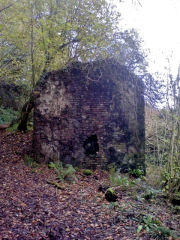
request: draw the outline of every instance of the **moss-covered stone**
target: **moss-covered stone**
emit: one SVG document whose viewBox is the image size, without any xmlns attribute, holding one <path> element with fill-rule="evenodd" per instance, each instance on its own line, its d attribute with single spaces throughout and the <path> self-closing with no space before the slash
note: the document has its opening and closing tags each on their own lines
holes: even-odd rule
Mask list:
<svg viewBox="0 0 180 240">
<path fill-rule="evenodd" d="M 105 197 L 107 201 L 111 202 L 115 202 L 116 201 L 118 197 L 114 189 L 112 188 L 108 188 L 106 192 L 105 193 Z"/>
<path fill-rule="evenodd" d="M 91 170 L 87 169 L 86 168 L 83 172 L 84 175 L 88 176 L 93 175 L 93 172 Z"/>
</svg>

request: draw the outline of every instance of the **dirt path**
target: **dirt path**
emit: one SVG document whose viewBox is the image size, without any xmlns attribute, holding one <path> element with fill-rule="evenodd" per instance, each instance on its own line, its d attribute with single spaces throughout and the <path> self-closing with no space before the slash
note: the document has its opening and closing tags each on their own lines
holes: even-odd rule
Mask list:
<svg viewBox="0 0 180 240">
<path fill-rule="evenodd" d="M 161 221 L 167 226 L 177 230 L 178 222 L 171 215 L 170 211 L 165 206 L 155 206 L 134 200 L 128 191 L 118 191 L 118 203 L 112 205 L 106 201 L 103 193 L 97 191 L 99 184 L 107 180 L 107 174 L 96 170 L 95 175 L 88 177 L 84 176 L 81 171 L 77 175 L 78 181 L 74 184 L 64 184 L 65 190 L 58 190 L 47 183 L 47 179 L 55 179 L 54 172 L 45 166 L 40 166 L 34 169 L 32 169 L 24 165 L 24 155 L 31 153 L 31 133 L 25 133 L 11 134 L 1 131 L 0 134 L 0 228 L 0 239 L 39 240 L 47 239 L 54 240 L 62 239 L 63 240 L 69 239 L 78 240 L 90 239 L 91 240 L 100 239 L 104 240 L 147 239 L 152 239 L 143 231 L 137 239 L 137 233 L 138 221 L 140 214 L 144 213 L 153 214 L 161 218 Z"/>
</svg>

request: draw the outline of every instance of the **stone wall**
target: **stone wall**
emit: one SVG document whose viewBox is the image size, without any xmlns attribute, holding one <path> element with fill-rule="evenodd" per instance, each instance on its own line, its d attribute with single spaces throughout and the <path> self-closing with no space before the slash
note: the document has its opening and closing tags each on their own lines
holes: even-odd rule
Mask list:
<svg viewBox="0 0 180 240">
<path fill-rule="evenodd" d="M 144 127 L 144 108 L 143 85 L 141 81 L 124 67 L 113 60 L 106 60 L 97 62 L 84 64 L 80 63 L 75 63 L 71 66 L 65 69 L 48 73 L 40 82 L 35 92 L 34 127 L 34 137 L 33 141 L 35 157 L 40 161 L 46 162 L 59 160 L 66 164 L 88 168 L 105 167 L 109 164 L 114 163 L 124 171 L 130 168 L 140 167 L 144 169 L 144 140 L 145 136 Z"/>
</svg>

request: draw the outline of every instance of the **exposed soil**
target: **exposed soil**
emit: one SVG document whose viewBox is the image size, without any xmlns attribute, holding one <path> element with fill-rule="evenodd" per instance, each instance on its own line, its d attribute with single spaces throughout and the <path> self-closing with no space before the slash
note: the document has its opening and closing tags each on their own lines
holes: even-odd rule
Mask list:
<svg viewBox="0 0 180 240">
<path fill-rule="evenodd" d="M 164 226 L 176 231 L 180 238 L 180 222 L 177 215 L 173 215 L 170 209 L 162 199 L 154 203 L 145 201 L 135 200 L 131 190 L 121 189 L 117 190 L 118 196 L 118 201 L 114 204 L 108 202 L 105 198 L 103 193 L 98 191 L 99 185 L 108 181 L 108 173 L 98 170 L 91 176 L 84 176 L 81 170 L 76 175 L 78 180 L 75 184 L 63 183 L 63 190 L 58 189 L 53 186 L 48 184 L 46 180 L 56 180 L 56 176 L 53 170 L 48 168 L 47 166 L 41 165 L 35 168 L 30 168 L 24 164 L 24 156 L 31 153 L 32 133 L 19 133 L 13 134 L 0 130 L 0 226 L 0 239 L 39 240 L 47 239 L 54 240 L 63 239 L 61 240 L 71 239 L 75 240 L 92 239 L 112 240 L 139 239 L 155 239 L 147 234 L 145 230 L 141 231 L 138 237 L 137 232 L 141 214 L 150 214 L 155 216 L 162 222 Z M 174 238 L 168 237 L 172 240 Z"/>
</svg>

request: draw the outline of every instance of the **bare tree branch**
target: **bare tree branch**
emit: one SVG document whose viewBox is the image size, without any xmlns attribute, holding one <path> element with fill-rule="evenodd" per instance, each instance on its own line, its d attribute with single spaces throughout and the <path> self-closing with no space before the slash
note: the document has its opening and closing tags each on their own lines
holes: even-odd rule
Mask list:
<svg viewBox="0 0 180 240">
<path fill-rule="evenodd" d="M 66 47 L 72 43 L 77 43 L 81 41 L 80 39 L 76 38 L 74 38 L 74 39 L 68 42 L 61 45 L 61 47 L 60 45 L 58 49 L 60 50 Z"/>
<path fill-rule="evenodd" d="M 0 8 L 0 13 L 5 10 L 9 8 L 15 4 L 9 4 L 9 5 L 1 9 Z"/>
</svg>

